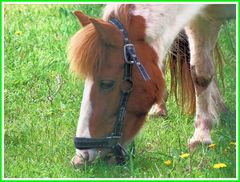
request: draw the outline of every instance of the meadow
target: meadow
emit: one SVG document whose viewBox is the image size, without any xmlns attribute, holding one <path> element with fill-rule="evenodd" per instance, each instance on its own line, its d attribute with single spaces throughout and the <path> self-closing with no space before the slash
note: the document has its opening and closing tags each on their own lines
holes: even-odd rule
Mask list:
<svg viewBox="0 0 240 182">
<path fill-rule="evenodd" d="M 73 142 L 76 130 L 83 90 L 84 80 L 79 79 L 69 72 L 69 65 L 67 59 L 66 47 L 71 36 L 80 29 L 80 25 L 72 13 L 73 10 L 80 10 L 92 17 L 100 17 L 104 5 L 59 5 L 4 5 L 4 178 L 11 178 L 232 178 L 236 177 L 236 61 L 235 50 L 236 25 L 235 19 L 225 24 L 220 32 L 219 43 L 224 56 L 224 78 L 225 88 L 219 83 L 226 104 L 230 111 L 230 115 L 221 115 L 220 124 L 213 129 L 212 135 L 215 146 L 209 148 L 200 145 L 192 155 L 181 158 L 181 153 L 189 153 L 187 142 L 194 130 L 194 117 L 183 113 L 175 103 L 174 98 L 170 97 L 167 104 L 168 118 L 148 118 L 143 128 L 135 139 L 136 147 L 136 157 L 130 160 L 123 166 L 109 164 L 99 159 L 90 165 L 85 165 L 79 169 L 74 169 L 70 162 L 75 153 Z M 213 168 L 214 164 L 225 163 L 225 168 Z M 164 164 L 168 160 L 172 162 L 168 165 Z"/>
</svg>

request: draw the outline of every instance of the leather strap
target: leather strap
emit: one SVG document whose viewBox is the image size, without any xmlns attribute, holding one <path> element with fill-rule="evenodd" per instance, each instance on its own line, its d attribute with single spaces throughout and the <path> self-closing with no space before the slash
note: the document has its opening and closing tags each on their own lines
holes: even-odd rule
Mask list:
<svg viewBox="0 0 240 182">
<path fill-rule="evenodd" d="M 134 63 L 137 67 L 144 80 L 146 81 L 151 79 L 147 72 L 145 68 L 140 61 L 136 54 L 136 51 L 133 44 L 132 45 L 128 38 L 128 34 L 126 30 L 119 20 L 116 18 L 114 18 L 109 21 L 109 22 L 116 26 L 119 29 L 124 41 L 124 51 L 125 61 L 131 64 L 133 64 Z"/>
<path fill-rule="evenodd" d="M 101 139 L 91 138 L 75 137 L 74 139 L 74 143 L 76 148 L 81 150 L 84 149 L 101 148 L 112 148 L 112 146 L 116 144 L 118 142 L 119 138 L 115 137 L 117 138 L 111 137 L 111 138 L 109 137 Z"/>
</svg>

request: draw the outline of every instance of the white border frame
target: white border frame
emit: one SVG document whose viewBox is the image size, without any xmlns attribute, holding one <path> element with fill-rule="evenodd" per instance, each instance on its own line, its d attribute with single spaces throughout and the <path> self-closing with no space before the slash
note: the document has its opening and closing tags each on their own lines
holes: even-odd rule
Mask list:
<svg viewBox="0 0 240 182">
<path fill-rule="evenodd" d="M 238 132 L 238 45 L 238 2 L 135 2 L 135 4 L 146 4 L 144 3 L 153 4 L 235 4 L 236 6 L 236 79 L 237 77 L 236 84 L 236 178 L 5 178 L 4 175 L 4 5 L 13 4 L 42 4 L 40 5 L 49 4 L 120 4 L 118 3 L 130 4 L 134 3 L 134 1 L 130 2 L 124 2 L 118 1 L 120 2 L 2 2 L 2 57 L 2 180 L 18 180 L 16 181 L 23 180 L 64 180 L 62 181 L 69 180 L 91 180 L 89 181 L 96 180 L 107 180 L 105 181 L 114 180 L 152 180 L 150 181 L 157 180 L 181 180 L 188 181 L 192 180 L 199 181 L 201 180 L 218 181 L 232 180 L 233 181 L 238 180 L 238 145 L 238 137 L 239 139 Z"/>
</svg>

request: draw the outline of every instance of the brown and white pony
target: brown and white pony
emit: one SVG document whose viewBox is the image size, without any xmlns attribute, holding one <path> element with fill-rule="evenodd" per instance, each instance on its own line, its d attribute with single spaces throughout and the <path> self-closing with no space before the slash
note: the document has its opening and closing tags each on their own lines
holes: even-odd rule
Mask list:
<svg viewBox="0 0 240 182">
<path fill-rule="evenodd" d="M 236 4 L 161 4 L 112 4 L 106 5 L 102 19 L 93 19 L 88 17 L 79 11 L 74 12 L 83 27 L 83 28 L 72 37 L 69 46 L 69 54 L 70 66 L 72 70 L 84 76 L 85 80 L 85 85 L 76 136 L 78 137 L 103 138 L 111 132 L 115 123 L 117 114 L 120 95 L 120 86 L 123 76 L 123 67 L 124 63 L 123 48 L 123 41 L 119 30 L 113 25 L 107 22 L 111 18 L 118 18 L 128 31 L 129 37 L 136 49 L 137 55 L 148 72 L 152 80 L 145 82 L 140 75 L 135 66 L 133 66 L 134 89 L 129 98 L 121 142 L 124 146 L 129 143 L 141 128 L 150 109 L 154 104 L 153 114 L 166 115 L 166 110 L 165 103 L 167 99 L 167 93 L 164 79 L 165 67 L 165 58 L 171 45 L 179 32 L 184 28 L 188 37 L 190 49 L 190 67 L 182 71 L 187 74 L 181 74 L 182 86 L 182 92 L 189 93 L 195 97 L 189 99 L 191 107 L 196 107 L 195 122 L 195 131 L 189 142 L 190 149 L 192 149 L 200 143 L 212 143 L 210 132 L 212 127 L 212 121 L 224 107 L 219 90 L 214 80 L 215 71 L 213 61 L 213 51 L 216 44 L 218 32 L 223 22 L 236 16 Z M 85 159 L 90 162 L 94 160 L 98 154 L 99 150 L 95 149 L 89 150 L 77 150 L 76 155 L 72 161 L 74 165 L 81 165 Z M 176 71 L 173 64 L 171 71 Z"/>
</svg>

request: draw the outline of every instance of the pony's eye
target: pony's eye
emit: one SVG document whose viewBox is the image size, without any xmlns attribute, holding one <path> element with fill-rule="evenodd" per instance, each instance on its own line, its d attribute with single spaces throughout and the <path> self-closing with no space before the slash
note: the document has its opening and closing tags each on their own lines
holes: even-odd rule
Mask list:
<svg viewBox="0 0 240 182">
<path fill-rule="evenodd" d="M 113 80 L 101 80 L 100 79 L 99 84 L 100 89 L 105 90 L 109 90 L 113 88 L 115 83 L 115 81 Z"/>
</svg>

